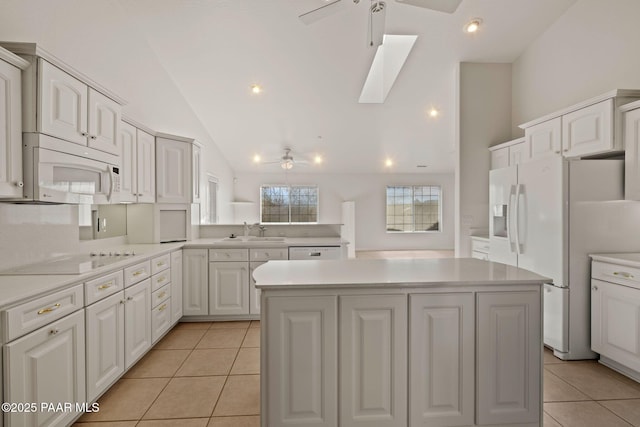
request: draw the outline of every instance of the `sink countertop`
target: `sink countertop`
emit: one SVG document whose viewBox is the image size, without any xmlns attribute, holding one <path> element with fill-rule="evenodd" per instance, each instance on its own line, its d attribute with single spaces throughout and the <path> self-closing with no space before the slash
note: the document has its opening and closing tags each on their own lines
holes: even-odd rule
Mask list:
<svg viewBox="0 0 640 427">
<path fill-rule="evenodd" d="M 257 288 L 270 289 L 278 289 L 351 287 L 381 287 L 444 286 L 519 284 L 525 285 L 551 283 L 550 279 L 520 268 L 492 262 L 468 258 L 446 258 L 442 259 L 362 259 L 340 260 L 302 260 L 293 262 L 281 261 L 272 261 L 255 269 L 254 274 Z"/>
<path fill-rule="evenodd" d="M 607 262 L 633 267 L 640 268 L 640 253 L 609 253 L 605 254 L 591 254 L 589 255 L 593 260 Z"/>
</svg>

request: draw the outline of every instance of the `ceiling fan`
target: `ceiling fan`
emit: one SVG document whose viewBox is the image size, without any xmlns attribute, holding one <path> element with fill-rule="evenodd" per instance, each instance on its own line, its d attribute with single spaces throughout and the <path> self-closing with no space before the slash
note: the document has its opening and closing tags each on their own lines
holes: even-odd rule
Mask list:
<svg viewBox="0 0 640 427">
<path fill-rule="evenodd" d="M 313 9 L 298 16 L 301 21 L 308 25 L 313 23 L 334 13 L 344 6 L 343 0 L 322 0 L 320 6 Z M 451 13 L 455 12 L 462 0 L 394 0 L 397 2 L 427 9 L 435 10 L 440 12 Z M 384 14 L 384 10 L 386 6 L 386 2 L 379 0 L 371 0 L 370 12 L 373 17 L 376 14 Z M 360 0 L 351 0 L 356 4 L 360 3 Z"/>
<path fill-rule="evenodd" d="M 307 160 L 294 160 L 294 159 L 291 153 L 292 150 L 289 148 L 285 148 L 283 156 L 279 160 L 263 162 L 259 162 L 262 164 L 279 164 L 282 169 L 286 170 L 290 170 L 296 165 L 308 165 L 311 163 Z M 321 158 L 316 156 L 315 163 L 321 163 Z"/>
</svg>

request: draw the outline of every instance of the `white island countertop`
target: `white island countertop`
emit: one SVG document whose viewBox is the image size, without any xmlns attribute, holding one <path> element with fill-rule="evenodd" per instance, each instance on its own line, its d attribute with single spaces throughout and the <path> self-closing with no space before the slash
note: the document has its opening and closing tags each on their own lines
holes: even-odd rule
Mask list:
<svg viewBox="0 0 640 427">
<path fill-rule="evenodd" d="M 593 260 L 598 261 L 606 262 L 632 267 L 640 268 L 640 253 L 609 253 L 607 254 L 590 254 L 590 256 Z"/>
<path fill-rule="evenodd" d="M 420 286 L 446 286 L 517 284 L 529 285 L 533 284 L 552 283 L 550 279 L 523 269 L 503 264 L 468 258 L 446 258 L 442 259 L 367 259 L 335 260 L 271 261 L 257 268 L 253 274 L 257 288 L 268 289 L 290 289 L 314 287 L 319 288 L 343 287 L 367 285 L 367 287 Z"/>
<path fill-rule="evenodd" d="M 188 241 L 184 243 L 184 248 L 251 248 L 276 247 L 311 246 L 315 247 L 324 246 L 339 246 L 348 244 L 348 242 L 338 237 L 268 237 L 261 240 L 253 236 L 246 238 L 239 236 L 233 239 L 225 238 L 204 238 Z"/>
</svg>

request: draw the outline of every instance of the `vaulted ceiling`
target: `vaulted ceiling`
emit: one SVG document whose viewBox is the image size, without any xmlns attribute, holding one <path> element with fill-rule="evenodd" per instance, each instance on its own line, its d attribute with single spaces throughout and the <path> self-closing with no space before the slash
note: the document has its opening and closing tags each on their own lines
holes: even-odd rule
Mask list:
<svg viewBox="0 0 640 427">
<path fill-rule="evenodd" d="M 128 100 L 124 113 L 156 130 L 196 137 L 207 143 L 215 142 L 235 172 L 276 172 L 278 165 L 256 165 L 251 160 L 256 153 L 266 160 L 278 159 L 286 146 L 293 149 L 294 159 L 320 153 L 324 164 L 294 170 L 330 172 L 376 172 L 384 170 L 384 159 L 394 159 L 394 172 L 453 172 L 455 153 L 455 67 L 458 62 L 511 62 L 576 0 L 463 0 L 456 13 L 447 14 L 387 0 L 385 34 L 413 34 L 419 37 L 384 104 L 358 104 L 358 98 L 376 50 L 367 44 L 370 0 L 343 0 L 341 11 L 307 26 L 297 16 L 326 2 L 320 0 L 55 0 L 3 0 L 0 4 L 0 40 L 35 42 Z M 484 20 L 478 34 L 466 35 L 462 30 L 465 23 L 476 16 Z M 265 88 L 259 96 L 251 93 L 250 86 L 256 82 Z M 435 119 L 426 114 L 433 106 L 441 113 Z M 428 166 L 417 170 L 418 163 Z"/>
</svg>

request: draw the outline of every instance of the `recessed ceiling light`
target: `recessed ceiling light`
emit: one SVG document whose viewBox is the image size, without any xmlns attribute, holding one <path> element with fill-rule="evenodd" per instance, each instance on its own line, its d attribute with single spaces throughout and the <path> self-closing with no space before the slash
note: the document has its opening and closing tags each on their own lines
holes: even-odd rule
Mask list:
<svg viewBox="0 0 640 427">
<path fill-rule="evenodd" d="M 429 111 L 429 116 L 435 118 L 435 117 L 439 116 L 439 111 L 434 107 L 432 107 Z"/>
<path fill-rule="evenodd" d="M 314 158 L 314 163 L 317 164 L 321 164 L 323 160 L 321 156 L 320 155 L 316 155 Z"/>
<path fill-rule="evenodd" d="M 392 159 L 391 158 L 387 158 L 385 161 L 385 166 L 388 167 L 392 167 L 393 165 L 394 164 Z"/>
<path fill-rule="evenodd" d="M 252 86 L 251 84 L 251 92 L 254 94 L 260 94 L 262 91 L 263 90 L 261 85 L 257 84 L 253 84 Z"/>
<path fill-rule="evenodd" d="M 482 22 L 482 18 L 475 18 L 466 24 L 464 28 L 465 32 L 469 33 L 473 33 L 477 32 Z"/>
<path fill-rule="evenodd" d="M 253 161 L 255 163 L 260 163 L 261 159 L 260 155 L 256 154 L 255 156 L 254 154 Z"/>
</svg>

